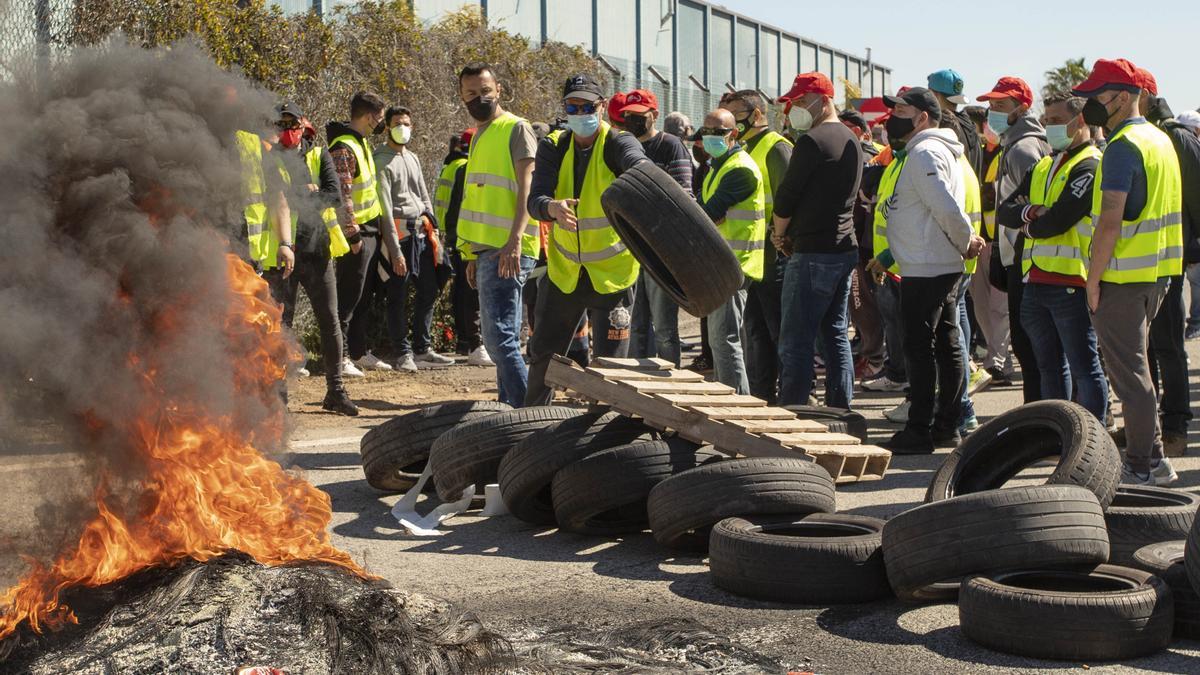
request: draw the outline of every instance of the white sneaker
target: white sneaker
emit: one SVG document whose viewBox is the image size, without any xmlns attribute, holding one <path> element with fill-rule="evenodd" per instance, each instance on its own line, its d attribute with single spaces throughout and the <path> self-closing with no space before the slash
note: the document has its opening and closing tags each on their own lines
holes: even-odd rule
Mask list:
<svg viewBox="0 0 1200 675">
<path fill-rule="evenodd" d="M 410 353 L 405 355 L 396 362 L 396 370 L 415 373 L 419 370 L 414 359 L 413 355 Z M 391 369 L 390 364 L 388 369 Z"/>
<path fill-rule="evenodd" d="M 911 405 L 911 401 L 905 400 L 895 408 L 884 413 L 885 418 L 894 423 L 907 423 Z"/>
<path fill-rule="evenodd" d="M 306 367 L 301 367 L 296 370 L 297 376 L 302 377 L 306 377 L 304 378 L 310 377 L 311 373 Z"/>
<path fill-rule="evenodd" d="M 1140 473 L 1135 471 L 1125 462 L 1122 467 L 1121 477 L 1119 483 L 1123 485 L 1148 486 L 1156 486 L 1157 482 L 1153 472 Z"/>
<path fill-rule="evenodd" d="M 451 365 L 455 363 L 454 359 L 442 355 L 431 349 L 429 351 L 415 355 L 415 361 L 425 363 L 436 365 Z"/>
<path fill-rule="evenodd" d="M 992 377 L 985 369 L 979 368 L 971 373 L 969 377 L 968 396 L 972 396 L 985 388 L 991 383 Z"/>
<path fill-rule="evenodd" d="M 469 355 L 466 362 L 470 365 L 483 366 L 491 366 L 495 364 L 490 357 L 484 346 L 481 345 L 473 350 Z"/>
<path fill-rule="evenodd" d="M 867 391 L 884 392 L 895 392 L 902 391 L 907 385 L 906 383 L 898 382 L 892 380 L 884 374 L 869 380 L 863 380 L 861 384 L 862 389 Z"/>
<path fill-rule="evenodd" d="M 368 351 L 364 356 L 356 360 L 357 365 L 364 370 L 371 369 L 382 371 L 390 371 L 394 368 L 385 361 L 377 357 Z"/>
<path fill-rule="evenodd" d="M 341 372 L 344 377 L 356 377 L 358 378 L 365 377 L 365 373 L 356 366 L 352 360 L 347 357 L 343 359 L 341 366 Z"/>
<path fill-rule="evenodd" d="M 1175 482 L 1180 478 L 1167 458 L 1163 457 L 1157 464 L 1151 464 L 1151 476 L 1153 477 L 1155 485 L 1161 487 L 1169 485 Z"/>
</svg>

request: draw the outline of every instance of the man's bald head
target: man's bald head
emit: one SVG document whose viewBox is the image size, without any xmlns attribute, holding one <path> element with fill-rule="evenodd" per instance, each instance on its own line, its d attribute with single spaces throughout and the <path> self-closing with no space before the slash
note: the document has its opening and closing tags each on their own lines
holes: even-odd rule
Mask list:
<svg viewBox="0 0 1200 675">
<path fill-rule="evenodd" d="M 709 113 L 705 116 L 704 123 L 704 127 L 716 128 L 733 129 L 736 124 L 735 118 L 729 110 L 722 109 L 718 109 Z"/>
</svg>

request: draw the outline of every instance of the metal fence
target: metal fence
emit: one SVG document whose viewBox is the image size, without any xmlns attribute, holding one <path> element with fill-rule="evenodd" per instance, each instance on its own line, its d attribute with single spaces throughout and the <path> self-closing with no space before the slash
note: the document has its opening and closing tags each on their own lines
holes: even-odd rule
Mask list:
<svg viewBox="0 0 1200 675">
<path fill-rule="evenodd" d="M 50 62 L 58 52 L 57 44 L 69 28 L 75 2 L 71 0 L 0 0 L 0 79 L 11 80 L 17 73 Z"/>
</svg>

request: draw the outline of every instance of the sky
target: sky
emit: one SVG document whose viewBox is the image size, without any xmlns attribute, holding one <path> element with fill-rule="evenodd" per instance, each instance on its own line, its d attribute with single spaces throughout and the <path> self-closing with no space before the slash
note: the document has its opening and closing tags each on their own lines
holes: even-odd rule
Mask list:
<svg viewBox="0 0 1200 675">
<path fill-rule="evenodd" d="M 1176 113 L 1200 106 L 1200 73 L 1194 51 L 1200 44 L 1200 9 L 1195 2 L 1172 0 L 1138 3 L 1095 0 L 1080 3 L 1055 0 L 1033 3 L 1007 2 L 943 2 L 861 0 L 848 2 L 813 2 L 746 0 L 715 0 L 731 10 L 862 57 L 870 46 L 873 62 L 892 68 L 891 87 L 925 85 L 927 74 L 943 68 L 954 68 L 962 75 L 968 100 L 989 90 L 1000 76 L 1013 75 L 1024 78 L 1035 92 L 1035 108 L 1040 108 L 1039 94 L 1044 72 L 1072 58 L 1084 57 L 1088 68 L 1096 58 L 1125 58 L 1154 73 L 1160 92 Z M 971 26 L 962 25 L 971 10 L 978 12 Z"/>
</svg>

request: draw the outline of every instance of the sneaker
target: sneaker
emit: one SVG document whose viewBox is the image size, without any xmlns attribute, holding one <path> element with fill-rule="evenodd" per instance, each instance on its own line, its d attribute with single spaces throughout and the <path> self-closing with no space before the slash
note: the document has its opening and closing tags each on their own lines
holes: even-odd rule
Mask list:
<svg viewBox="0 0 1200 675">
<path fill-rule="evenodd" d="M 972 415 L 964 420 L 957 431 L 961 436 L 965 436 L 979 428 L 978 418 L 974 415 Z"/>
<path fill-rule="evenodd" d="M 343 390 L 335 390 L 327 392 L 322 404 L 322 409 L 328 411 L 347 416 L 356 416 L 360 413 L 358 407 L 352 402 L 347 393 Z"/>
<path fill-rule="evenodd" d="M 1185 334 L 1185 340 L 1193 340 L 1200 339 L 1200 326 L 1193 326 L 1187 328 Z"/>
<path fill-rule="evenodd" d="M 712 371 L 714 365 L 707 359 L 701 356 L 697 356 L 685 369 L 698 372 Z"/>
<path fill-rule="evenodd" d="M 909 411 L 911 404 L 910 400 L 905 400 L 891 410 L 885 412 L 884 415 L 887 420 L 896 423 L 906 423 L 908 420 Z"/>
<path fill-rule="evenodd" d="M 934 430 L 931 435 L 933 444 L 936 448 L 955 448 L 960 444 L 962 440 L 960 435 L 957 430 L 945 431 Z"/>
<path fill-rule="evenodd" d="M 1004 373 L 1001 369 L 994 367 L 990 367 L 986 369 L 986 373 L 991 377 L 991 386 L 1009 387 L 1014 386 L 1014 383 L 1010 376 Z"/>
<path fill-rule="evenodd" d="M 986 388 L 992 383 L 993 379 L 990 373 L 984 369 L 977 369 L 969 375 L 968 396 L 972 396 Z"/>
<path fill-rule="evenodd" d="M 894 381 L 890 379 L 887 375 L 881 375 L 872 379 L 862 380 L 861 385 L 862 389 L 866 391 L 883 392 L 897 392 L 902 391 L 907 387 L 907 383 Z"/>
<path fill-rule="evenodd" d="M 415 355 L 415 360 L 422 363 L 426 363 L 436 365 L 451 365 L 455 363 L 454 359 L 442 355 L 431 349 L 428 351 Z"/>
<path fill-rule="evenodd" d="M 342 360 L 341 367 L 341 372 L 344 377 L 356 377 L 358 378 L 365 377 L 365 373 L 356 366 L 352 360 L 347 357 Z"/>
<path fill-rule="evenodd" d="M 1186 453 L 1187 447 L 1187 436 L 1182 434 L 1168 433 L 1163 433 L 1162 438 L 1165 457 L 1181 457 Z"/>
<path fill-rule="evenodd" d="M 468 355 L 467 362 L 469 365 L 482 366 L 492 366 L 494 363 L 485 349 L 482 345 L 477 347 Z"/>
<path fill-rule="evenodd" d="M 1123 463 L 1121 475 L 1119 483 L 1123 485 L 1148 486 L 1153 487 L 1157 485 L 1153 472 L 1140 473 L 1133 470 L 1127 463 Z"/>
<path fill-rule="evenodd" d="M 396 370 L 415 373 L 419 370 L 414 359 L 413 355 L 410 353 L 404 355 L 397 360 L 395 368 Z"/>
<path fill-rule="evenodd" d="M 1164 457 L 1156 463 L 1151 464 L 1151 474 L 1154 480 L 1155 485 L 1161 487 L 1169 485 L 1177 481 L 1179 477 L 1168 459 Z"/>
<path fill-rule="evenodd" d="M 889 439 L 879 445 L 895 454 L 902 455 L 933 454 L 935 447 L 934 442 L 931 436 L 923 435 L 908 429 L 903 429 L 895 434 Z"/>
<path fill-rule="evenodd" d="M 305 367 L 301 367 L 296 369 L 296 376 L 301 377 L 307 378 L 311 375 L 310 371 Z"/>
<path fill-rule="evenodd" d="M 377 357 L 368 351 L 364 356 L 354 361 L 361 369 L 366 370 L 370 369 L 382 371 L 390 371 L 394 368 L 385 361 Z"/>
</svg>

